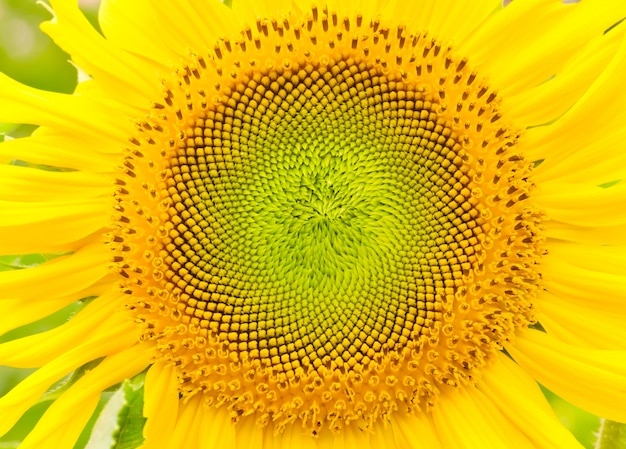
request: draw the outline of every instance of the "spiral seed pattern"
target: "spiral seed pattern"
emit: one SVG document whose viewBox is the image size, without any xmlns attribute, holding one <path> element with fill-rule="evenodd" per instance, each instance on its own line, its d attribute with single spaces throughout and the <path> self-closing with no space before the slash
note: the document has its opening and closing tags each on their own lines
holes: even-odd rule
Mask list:
<svg viewBox="0 0 626 449">
<path fill-rule="evenodd" d="M 252 414 L 278 431 L 296 419 L 312 433 L 336 431 L 355 421 L 366 428 L 395 412 L 435 407 L 440 390 L 474 382 L 484 365 L 519 328 L 533 322 L 532 299 L 539 275 L 537 265 L 541 252 L 541 214 L 531 207 L 530 165 L 514 149 L 520 134 L 502 119 L 498 97 L 469 66 L 468 61 L 426 34 L 411 35 L 401 25 L 394 30 L 358 17 L 340 20 L 334 12 L 315 9 L 301 22 L 258 21 L 256 32 L 243 29 L 240 42 L 220 41 L 210 55 L 192 57 L 193 62 L 164 84 L 164 96 L 131 139 L 118 179 L 112 243 L 116 268 L 145 340 L 154 341 L 162 360 L 178 366 L 181 396 L 204 394 L 208 405 L 229 407 L 234 420 Z M 355 39 L 365 32 L 371 39 Z"/>
</svg>

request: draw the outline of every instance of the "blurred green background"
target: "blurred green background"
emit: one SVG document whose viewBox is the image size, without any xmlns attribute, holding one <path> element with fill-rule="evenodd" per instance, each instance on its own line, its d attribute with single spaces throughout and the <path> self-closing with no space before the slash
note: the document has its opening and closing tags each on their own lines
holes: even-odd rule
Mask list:
<svg viewBox="0 0 626 449">
<path fill-rule="evenodd" d="M 51 18 L 51 14 L 34 0 L 0 0 L 0 71 L 25 84 L 42 89 L 60 92 L 72 92 L 76 84 L 77 76 L 75 68 L 69 63 L 69 56 L 56 47 L 52 41 L 38 29 L 38 24 Z M 599 429 L 599 419 L 575 407 L 548 391 L 544 390 L 556 413 L 566 427 L 570 429 L 586 448 L 592 449 L 595 441 L 594 433 Z M 49 405 L 50 401 L 43 401 L 30 410 L 11 432 L 0 440 L 0 448 L 15 448 Z M 41 331 L 57 325 L 64 321 L 73 311 L 71 307 L 46 319 L 0 337 L 0 342 Z M 41 263 L 51 257 L 42 255 L 28 255 L 26 256 L 0 257 L 0 271 L 21 269 Z M 33 370 L 22 370 L 0 367 L 0 395 L 4 394 Z M 0 124 L 0 132 L 15 137 L 27 135 L 32 131 L 32 127 L 22 125 Z M 96 24 L 98 0 L 81 0 L 81 7 L 91 22 Z M 88 438 L 85 434 L 75 448 L 83 448 Z"/>
</svg>

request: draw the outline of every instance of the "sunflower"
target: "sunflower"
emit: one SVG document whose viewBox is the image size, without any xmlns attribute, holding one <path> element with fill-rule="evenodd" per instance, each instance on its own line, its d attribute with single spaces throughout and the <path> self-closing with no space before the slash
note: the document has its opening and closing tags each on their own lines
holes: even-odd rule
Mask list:
<svg viewBox="0 0 626 449">
<path fill-rule="evenodd" d="M 625 4 L 622 0 L 572 2 L 517 0 L 504 7 L 496 1 L 367 1 L 235 0 L 231 8 L 214 0 L 103 0 L 99 14 L 101 33 L 92 28 L 73 0 L 51 0 L 54 18 L 41 26 L 86 75 L 72 95 L 37 90 L 0 77 L 0 121 L 38 125 L 32 136 L 5 141 L 0 148 L 0 251 L 4 254 L 50 254 L 55 258 L 36 267 L 0 273 L 3 333 L 80 302 L 80 311 L 60 327 L 0 344 L 0 364 L 37 370 L 0 399 L 0 433 L 5 433 L 50 388 L 74 370 L 82 373 L 62 390 L 20 448 L 72 448 L 107 388 L 145 374 L 142 448 L 580 448 L 554 416 L 536 382 L 586 410 L 615 421 L 626 422 L 625 254 L 626 236 L 626 94 L 622 85 L 626 71 Z"/>
</svg>

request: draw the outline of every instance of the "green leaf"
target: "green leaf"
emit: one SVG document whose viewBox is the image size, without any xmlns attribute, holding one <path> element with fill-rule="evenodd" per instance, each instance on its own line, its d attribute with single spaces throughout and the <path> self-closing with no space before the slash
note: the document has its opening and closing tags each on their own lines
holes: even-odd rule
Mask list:
<svg viewBox="0 0 626 449">
<path fill-rule="evenodd" d="M 145 374 L 141 374 L 132 379 L 124 381 L 120 388 L 115 392 L 102 411 L 95 425 L 85 449 L 135 449 L 143 443 L 143 428 L 145 421 L 143 414 L 143 386 Z"/>
<path fill-rule="evenodd" d="M 126 406 L 122 408 L 118 421 L 118 432 L 115 434 L 116 442 L 114 449 L 134 449 L 140 446 L 144 442 L 143 429 L 146 420 L 143 415 L 143 396 L 144 392 L 143 385 L 145 374 L 143 374 L 130 381 L 126 381 L 123 386 L 126 400 Z M 139 377 L 140 383 L 136 383 Z"/>
<path fill-rule="evenodd" d="M 626 424 L 616 422 L 604 419 L 602 419 L 598 435 L 598 439 L 594 449 L 622 449 L 626 447 Z"/>
</svg>

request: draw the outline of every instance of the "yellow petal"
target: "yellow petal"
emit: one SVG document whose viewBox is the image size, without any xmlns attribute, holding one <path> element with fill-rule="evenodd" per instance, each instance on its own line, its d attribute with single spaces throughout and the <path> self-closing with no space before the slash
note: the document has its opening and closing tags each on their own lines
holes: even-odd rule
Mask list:
<svg viewBox="0 0 626 449">
<path fill-rule="evenodd" d="M 343 437 L 343 445 L 337 444 L 335 447 L 368 449 L 395 449 L 396 447 L 391 440 L 390 442 L 383 444 L 374 444 L 373 439 L 373 432 L 366 431 L 362 430 L 355 426 L 352 426 L 345 429 L 341 433 Z M 325 447 L 319 440 L 318 443 L 317 448 L 322 449 Z"/>
<path fill-rule="evenodd" d="M 607 188 L 566 183 L 551 183 L 542 183 L 540 190 L 533 196 L 538 207 L 545 211 L 549 220 L 580 226 L 610 226 L 626 224 L 626 182 Z"/>
<path fill-rule="evenodd" d="M 506 107 L 506 114 L 516 123 L 525 127 L 540 125 L 550 122 L 564 114 L 582 95 L 605 69 L 612 59 L 618 57 L 617 53 L 624 36 L 626 26 L 619 26 L 609 32 L 593 39 L 563 67 L 561 71 L 545 82 L 504 99 Z M 535 150 L 529 145 L 530 151 Z"/>
<path fill-rule="evenodd" d="M 88 140 L 95 139 L 105 139 L 114 143 L 123 144 L 132 131 L 131 123 L 116 109 L 103 106 L 82 96 L 57 93 L 37 89 L 18 83 L 0 72 L 0 97 L 2 104 L 0 111 L 0 122 L 33 124 L 43 126 L 52 127 L 58 130 L 64 130 L 70 134 L 79 135 Z"/>
<path fill-rule="evenodd" d="M 85 240 L 100 241 L 103 228 L 109 224 L 111 213 L 111 199 L 99 199 L 47 202 L 30 202 L 26 203 L 6 201 L 0 201 L 0 239 L 3 243 L 0 249 L 2 254 L 48 253 L 70 251 L 84 246 Z"/>
<path fill-rule="evenodd" d="M 241 23 L 236 14 L 221 2 L 207 2 L 203 0 L 191 0 L 183 3 L 174 1 L 168 2 L 159 2 L 154 4 L 158 16 L 165 20 L 168 26 L 180 40 L 183 49 L 187 49 L 189 42 L 197 42 L 201 48 L 213 48 L 216 40 L 225 35 L 231 37 L 239 36 L 241 31 Z"/>
<path fill-rule="evenodd" d="M 184 404 L 179 405 L 179 411 L 173 431 L 168 442 L 161 442 L 161 447 L 167 449 L 196 448 L 200 447 L 198 439 L 199 432 L 203 430 L 200 426 L 201 423 L 199 418 L 202 416 L 202 399 L 198 394 Z"/>
<path fill-rule="evenodd" d="M 169 38 L 158 30 L 163 29 L 158 26 L 158 18 L 153 9 L 154 2 L 147 0 L 121 1 L 102 0 L 99 8 L 98 21 L 106 39 L 114 45 L 137 55 L 141 55 L 163 66 L 161 70 L 166 71 L 168 66 L 177 64 L 182 56 L 189 56 L 186 54 L 178 54 L 170 48 Z"/>
<path fill-rule="evenodd" d="M 585 306 L 611 310 L 621 307 L 626 300 L 626 277 L 622 275 L 590 270 L 578 267 L 556 257 L 547 255 L 542 266 L 542 272 L 544 276 L 543 285 L 548 292 Z"/>
<path fill-rule="evenodd" d="M 19 446 L 23 449 L 39 449 L 45 447 L 59 449 L 72 449 L 81 432 L 97 406 L 101 394 L 105 389 L 137 374 L 144 370 L 150 362 L 150 353 L 143 345 L 138 345 L 107 357 L 95 368 L 86 374 L 57 399 L 52 404 L 34 428 Z"/>
<path fill-rule="evenodd" d="M 50 2 L 55 14 L 54 20 L 41 24 L 42 30 L 52 38 L 56 44 L 72 56 L 72 60 L 87 73 L 102 83 L 108 84 L 111 88 L 107 90 L 110 96 L 125 104 L 133 104 L 145 109 L 155 98 L 159 98 L 160 81 L 159 72 L 152 69 L 146 59 L 136 57 L 109 42 L 94 29 L 80 10 L 77 1 L 52 0 Z M 120 122 L 124 123 L 123 118 Z"/>
<path fill-rule="evenodd" d="M 584 175 L 589 166 L 594 172 L 593 165 L 607 160 L 615 162 L 623 155 L 624 128 L 623 124 L 626 119 L 626 93 L 622 87 L 623 75 L 626 71 L 626 39 L 622 39 L 617 53 L 610 63 L 572 108 L 558 120 L 548 126 L 536 127 L 527 131 L 520 148 L 533 160 L 544 160 L 536 171 L 537 180 L 564 182 L 571 180 L 579 180 L 589 182 Z M 618 180 L 624 172 L 623 166 L 614 164 L 606 167 L 606 181 Z"/>
<path fill-rule="evenodd" d="M 39 128 L 32 135 L 26 138 L 13 139 L 0 143 L 0 163 L 5 164 L 20 161 L 67 169 L 82 170 L 98 173 L 111 173 L 119 163 L 122 147 L 108 145 L 96 139 L 90 142 L 90 152 L 84 151 L 84 140 L 77 139 L 77 136 L 51 136 L 45 129 Z"/>
<path fill-rule="evenodd" d="M 391 424 L 391 420 L 388 422 L 379 420 L 379 422 L 374 423 L 370 437 L 370 447 L 373 449 L 402 449 L 407 446 L 398 446 L 396 442 L 397 438 Z M 431 420 L 429 419 L 424 422 L 430 427 L 430 432 L 434 433 L 434 426 Z M 402 428 L 400 431 L 404 430 L 405 434 L 405 437 L 409 438 L 413 435 Z M 429 435 L 424 438 L 428 441 Z M 435 444 L 432 448 L 438 449 Z M 322 445 L 319 449 L 324 449 Z M 337 448 L 341 448 L 343 446 L 337 446 Z M 421 421 L 419 425 L 423 424 Z M 425 429 L 427 433 L 429 430 Z"/>
<path fill-rule="evenodd" d="M 566 261 L 574 266 L 594 271 L 599 271 L 614 274 L 626 275 L 626 254 L 623 248 L 615 246 L 604 246 L 586 245 L 578 243 L 574 244 L 566 242 L 556 242 L 550 242 L 549 249 L 550 257 L 554 257 Z"/>
<path fill-rule="evenodd" d="M 398 448 L 410 448 L 423 446 L 434 449 L 439 449 L 443 448 L 442 444 L 435 430 L 435 427 L 430 417 L 423 413 L 415 414 L 396 413 L 392 416 L 390 425 L 393 430 L 394 439 Z"/>
<path fill-rule="evenodd" d="M 317 449 L 316 439 L 309 434 L 305 433 L 307 430 L 296 424 L 287 427 L 282 435 L 274 436 L 274 445 L 276 448 L 289 449 L 293 448 L 312 449 Z"/>
<path fill-rule="evenodd" d="M 62 309 L 72 303 L 87 296 L 80 293 L 57 299 L 38 302 L 30 300 L 21 300 L 3 299 L 1 305 L 3 313 L 0 316 L 0 335 L 22 326 L 36 321 Z"/>
<path fill-rule="evenodd" d="M 207 407 L 200 398 L 200 414 L 197 422 L 199 431 L 198 434 L 198 448 L 215 449 L 236 448 L 236 433 L 239 429 L 231 421 L 230 413 L 223 408 Z M 295 445 L 294 447 L 304 447 Z"/>
<path fill-rule="evenodd" d="M 146 439 L 143 446 L 144 449 L 161 448 L 170 438 L 176 424 L 179 406 L 178 383 L 174 366 L 156 363 L 147 371 L 144 387 L 144 415 L 147 419 L 143 432 Z"/>
<path fill-rule="evenodd" d="M 566 223 L 554 221 L 549 221 L 544 224 L 546 235 L 549 241 L 556 240 L 594 245 L 622 245 L 626 243 L 626 224 L 621 224 L 613 226 L 577 226 Z"/>
<path fill-rule="evenodd" d="M 582 445 L 568 432 L 555 415 L 535 381 L 504 354 L 500 353 L 498 357 L 498 361 L 486 369 L 478 387 L 498 408 L 503 415 L 539 447 L 543 448 L 576 449 L 582 449 Z"/>
<path fill-rule="evenodd" d="M 626 152 L 621 151 L 620 147 L 626 139 L 626 129 L 619 127 L 609 136 L 605 136 L 589 146 L 583 151 L 575 151 L 558 161 L 558 170 L 550 170 L 547 165 L 544 170 L 538 169 L 536 181 L 548 183 L 552 181 L 561 182 L 583 183 L 596 185 L 600 185 L 622 179 L 626 179 Z M 603 154 L 602 158 L 597 156 Z"/>
<path fill-rule="evenodd" d="M 501 14 L 501 2 L 485 0 L 466 2 L 461 2 L 453 0 L 430 0 L 410 2 L 396 0 L 391 2 L 383 9 L 382 16 L 396 19 L 400 18 L 405 20 L 409 29 L 419 31 L 426 31 L 435 38 L 451 42 L 458 45 L 462 43 L 475 32 L 480 29 L 481 25 L 492 15 Z"/>
<path fill-rule="evenodd" d="M 595 294 L 591 288 L 587 291 L 583 291 L 577 296 L 563 294 L 555 295 L 545 291 L 540 293 L 537 299 L 538 318 L 542 325 L 547 331 L 566 343 L 599 349 L 615 349 L 626 350 L 626 335 L 624 331 L 624 324 L 626 320 L 626 311 L 624 307 L 624 298 L 610 298 L 614 301 L 602 301 L 603 297 Z"/>
<path fill-rule="evenodd" d="M 105 195 L 111 195 L 112 190 L 112 181 L 110 177 L 88 172 L 63 172 L 49 171 L 12 165 L 0 165 L 0 178 L 2 182 L 0 186 L 0 199 L 12 201 L 57 201 L 78 200 Z"/>
<path fill-rule="evenodd" d="M 493 448 L 535 449 L 534 445 L 528 441 L 525 435 L 521 432 L 496 409 L 494 404 L 478 389 L 461 387 L 448 392 L 442 396 L 431 414 L 443 447 L 452 447 L 460 449 Z"/>
<path fill-rule="evenodd" d="M 31 368 L 41 366 L 51 361 L 76 345 L 77 341 L 84 340 L 108 327 L 112 327 L 122 321 L 130 319 L 125 311 L 116 311 L 122 304 L 119 293 L 102 296 L 95 299 L 77 315 L 64 324 L 56 328 L 0 344 L 0 359 L 4 365 L 21 368 Z M 120 317 L 120 313 L 125 316 Z"/>
<path fill-rule="evenodd" d="M 0 435 L 4 435 L 30 407 L 36 403 L 43 393 L 64 376 L 81 366 L 100 357 L 123 351 L 135 343 L 134 332 L 135 328 L 133 322 L 124 322 L 104 330 L 89 338 L 78 343 L 71 349 L 36 371 L 16 386 L 0 399 Z M 4 363 L 0 359 L 0 364 Z"/>
<path fill-rule="evenodd" d="M 506 348 L 515 360 L 539 382 L 558 395 L 578 406 L 596 415 L 620 422 L 626 422 L 626 363 L 626 351 L 592 349 L 566 344 L 551 335 L 533 330 L 529 330 L 518 336 L 514 345 Z"/>
<path fill-rule="evenodd" d="M 105 246 L 98 244 L 85 246 L 72 255 L 57 258 L 36 267 L 10 271 L 0 272 L 0 289 L 3 293 L 3 298 L 10 299 L 18 299 L 44 301 L 48 299 L 62 298 L 76 292 L 86 293 L 90 287 L 108 274 L 107 263 L 110 257 Z"/>
<path fill-rule="evenodd" d="M 300 13 L 306 8 L 310 7 L 311 3 L 304 2 L 297 0 L 263 0 L 259 1 L 251 0 L 239 0 L 236 2 L 232 2 L 232 7 L 233 15 L 237 17 L 241 17 L 244 23 L 248 25 L 253 25 L 256 17 L 267 17 L 273 15 L 287 15 L 294 12 Z M 343 12 L 348 8 L 353 8 L 352 2 L 338 2 L 334 0 L 327 1 L 329 8 L 337 8 L 339 12 Z M 366 5 L 373 3 L 371 0 L 364 0 L 360 6 L 364 9 L 369 10 Z M 385 3 L 383 1 L 378 3 Z"/>
<path fill-rule="evenodd" d="M 493 14 L 479 30 L 462 43 L 461 48 L 465 53 L 472 56 L 472 61 L 489 74 L 494 87 L 499 88 L 505 97 L 538 85 L 560 71 L 570 58 L 595 36 L 599 36 L 608 28 L 626 16 L 626 3 L 620 0 L 609 0 L 600 5 L 593 2 L 566 3 L 559 1 L 530 0 L 528 1 L 514 1 L 497 14 Z M 502 57 L 503 53 L 510 57 Z"/>
<path fill-rule="evenodd" d="M 253 416 L 248 416 L 241 419 L 237 424 L 235 436 L 236 440 L 235 447 L 247 448 L 262 447 L 265 429 L 261 426 L 257 424 L 257 417 Z M 328 447 L 332 449 L 332 445 Z"/>
</svg>

